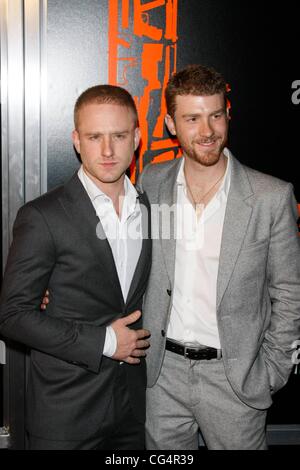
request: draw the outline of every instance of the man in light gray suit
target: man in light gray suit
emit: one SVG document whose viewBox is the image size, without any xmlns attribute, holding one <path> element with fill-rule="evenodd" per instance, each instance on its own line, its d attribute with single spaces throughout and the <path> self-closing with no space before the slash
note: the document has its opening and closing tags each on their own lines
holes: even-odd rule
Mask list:
<svg viewBox="0 0 300 470">
<path fill-rule="evenodd" d="M 149 285 L 144 300 L 144 327 L 151 331 L 151 347 L 148 354 L 147 437 L 147 449 L 197 449 L 199 427 L 208 449 L 263 449 L 267 448 L 265 428 L 267 410 L 272 402 L 272 395 L 286 383 L 292 368 L 293 343 L 300 335 L 300 277 L 299 238 L 297 232 L 297 208 L 291 184 L 251 169 L 238 162 L 226 147 L 229 117 L 226 107 L 226 83 L 221 75 L 212 69 L 198 65 L 190 66 L 174 75 L 169 81 L 166 92 L 167 109 L 166 124 L 171 134 L 178 137 L 184 158 L 146 167 L 139 181 L 140 188 L 146 192 L 152 206 L 153 259 Z"/>
</svg>

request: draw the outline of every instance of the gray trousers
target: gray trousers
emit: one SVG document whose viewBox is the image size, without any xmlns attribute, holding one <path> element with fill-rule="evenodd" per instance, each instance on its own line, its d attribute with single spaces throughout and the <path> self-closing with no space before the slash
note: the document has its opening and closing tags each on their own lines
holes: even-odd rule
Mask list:
<svg viewBox="0 0 300 470">
<path fill-rule="evenodd" d="M 161 373 L 155 386 L 147 389 L 146 448 L 150 450 L 193 450 L 198 449 L 199 437 L 199 428 L 208 449 L 240 450 L 245 449 L 267 449 L 265 428 L 267 410 L 260 410 L 249 407 L 239 399 L 231 387 L 226 377 L 222 360 L 213 359 L 209 360 L 193 361 L 172 352 L 166 351 Z"/>
</svg>

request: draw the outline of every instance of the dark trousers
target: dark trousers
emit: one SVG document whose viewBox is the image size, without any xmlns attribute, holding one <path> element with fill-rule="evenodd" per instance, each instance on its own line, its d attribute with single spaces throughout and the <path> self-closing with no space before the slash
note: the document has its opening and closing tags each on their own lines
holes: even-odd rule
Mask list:
<svg viewBox="0 0 300 470">
<path fill-rule="evenodd" d="M 140 423 L 135 417 L 132 410 L 129 397 L 126 374 L 124 368 L 120 365 L 114 387 L 113 397 L 107 411 L 105 419 L 103 423 L 99 423 L 99 430 L 96 435 L 81 441 L 59 441 L 40 438 L 29 434 L 28 437 L 28 450 L 141 450 L 145 449 L 145 428 L 144 423 Z"/>
</svg>

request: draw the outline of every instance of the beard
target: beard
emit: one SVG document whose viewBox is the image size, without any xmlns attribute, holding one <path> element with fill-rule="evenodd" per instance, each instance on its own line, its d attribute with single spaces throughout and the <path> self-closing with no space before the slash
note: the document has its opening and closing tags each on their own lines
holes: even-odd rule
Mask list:
<svg viewBox="0 0 300 470">
<path fill-rule="evenodd" d="M 182 148 L 183 152 L 187 157 L 200 164 L 204 166 L 209 167 L 215 165 L 219 161 L 223 151 L 226 145 L 226 141 L 215 136 L 209 139 L 197 139 L 193 140 L 191 144 L 185 145 L 183 142 Z M 214 142 L 221 142 L 212 149 L 202 150 L 197 148 L 197 145 L 202 144 L 208 144 Z"/>
</svg>

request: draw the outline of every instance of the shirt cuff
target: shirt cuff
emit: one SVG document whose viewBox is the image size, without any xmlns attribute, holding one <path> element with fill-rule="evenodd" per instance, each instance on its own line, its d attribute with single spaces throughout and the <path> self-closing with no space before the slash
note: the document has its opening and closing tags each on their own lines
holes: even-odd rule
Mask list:
<svg viewBox="0 0 300 470">
<path fill-rule="evenodd" d="M 116 335 L 112 327 L 107 325 L 106 329 L 106 333 L 104 346 L 103 353 L 104 356 L 111 357 L 115 354 L 117 347 L 117 340 Z"/>
</svg>

